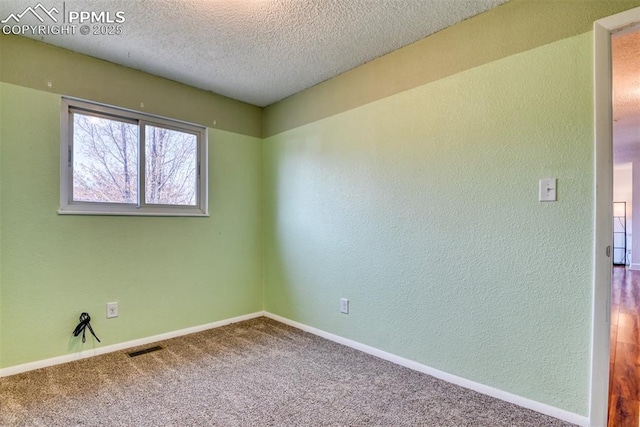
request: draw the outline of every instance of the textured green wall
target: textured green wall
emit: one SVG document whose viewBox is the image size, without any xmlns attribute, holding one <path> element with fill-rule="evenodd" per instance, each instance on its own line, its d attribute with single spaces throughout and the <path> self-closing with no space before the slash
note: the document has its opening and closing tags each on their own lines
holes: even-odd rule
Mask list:
<svg viewBox="0 0 640 427">
<path fill-rule="evenodd" d="M 2 320 L 3 317 L 2 312 L 2 225 L 1 227 L 2 221 L 2 173 L 3 168 L 2 165 L 2 153 L 3 127 L 2 125 L 3 121 L 3 105 L 4 94 L 3 87 L 5 86 L 0 83 L 0 367 L 2 367 L 2 339 L 3 335 Z M 2 56 L 0 53 L 0 68 L 1 66 Z"/>
<path fill-rule="evenodd" d="M 262 133 L 262 108 L 146 73 L 24 37 L 0 34 L 0 81 L 53 93 L 81 98 L 190 122 L 245 135 L 260 137 Z"/>
<path fill-rule="evenodd" d="M 586 33 L 492 62 L 265 139 L 265 309 L 271 312 L 378 348 L 462 377 L 585 416 L 588 412 L 592 272 L 593 196 L 592 79 L 591 33 Z M 558 177 L 558 203 L 537 202 L 539 178 Z M 339 297 L 350 298 L 350 315 L 339 314 Z"/>
<path fill-rule="evenodd" d="M 210 218 L 190 218 L 87 216 L 58 216 L 59 203 L 60 95 L 0 82 L 1 140 L 0 164 L 2 187 L 1 246 L 2 254 L 0 316 L 2 327 L 0 368 L 48 358 L 80 350 L 79 339 L 69 339 L 80 312 L 87 311 L 94 317 L 92 324 L 105 345 L 141 338 L 262 310 L 262 241 L 260 172 L 261 168 L 261 139 L 209 128 Z M 119 301 L 120 317 L 107 320 L 105 303 Z M 88 342 L 83 349 L 92 348 Z"/>
<path fill-rule="evenodd" d="M 265 108 L 263 115 L 263 136 L 267 137 L 356 107 L 493 61 L 511 55 L 522 52 L 562 39 L 585 33 L 592 29 L 594 21 L 640 5 L 640 0 L 511 0 L 506 3 L 418 41 L 289 97 Z"/>
</svg>

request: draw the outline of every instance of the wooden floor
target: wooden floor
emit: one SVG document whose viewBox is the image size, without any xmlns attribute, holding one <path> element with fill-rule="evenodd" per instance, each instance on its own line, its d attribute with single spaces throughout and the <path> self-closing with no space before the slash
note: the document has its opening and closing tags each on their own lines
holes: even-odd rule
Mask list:
<svg viewBox="0 0 640 427">
<path fill-rule="evenodd" d="M 640 407 L 640 271 L 632 271 L 622 266 L 613 266 L 611 321 L 611 351 L 609 401 L 609 427 L 640 427 Z"/>
</svg>

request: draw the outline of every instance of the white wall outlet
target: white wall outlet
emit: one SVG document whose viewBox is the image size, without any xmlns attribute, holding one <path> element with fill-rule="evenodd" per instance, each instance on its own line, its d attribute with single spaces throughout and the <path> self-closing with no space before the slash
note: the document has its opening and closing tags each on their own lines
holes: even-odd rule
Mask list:
<svg viewBox="0 0 640 427">
<path fill-rule="evenodd" d="M 349 312 L 349 300 L 345 298 L 341 298 L 340 301 L 340 312 L 344 314 L 348 314 Z"/>
<path fill-rule="evenodd" d="M 107 312 L 106 316 L 107 318 L 111 318 L 118 317 L 118 302 L 109 302 L 111 303 L 107 303 Z"/>
</svg>

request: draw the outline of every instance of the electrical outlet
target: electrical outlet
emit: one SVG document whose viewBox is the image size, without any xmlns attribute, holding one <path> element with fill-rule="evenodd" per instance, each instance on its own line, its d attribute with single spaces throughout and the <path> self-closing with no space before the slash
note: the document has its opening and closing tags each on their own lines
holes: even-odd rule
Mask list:
<svg viewBox="0 0 640 427">
<path fill-rule="evenodd" d="M 107 312 L 106 316 L 107 318 L 111 318 L 118 317 L 118 302 L 109 302 L 111 303 L 107 303 Z"/>
<path fill-rule="evenodd" d="M 344 314 L 348 314 L 349 312 L 349 300 L 345 298 L 341 298 L 340 301 L 340 312 Z"/>
</svg>

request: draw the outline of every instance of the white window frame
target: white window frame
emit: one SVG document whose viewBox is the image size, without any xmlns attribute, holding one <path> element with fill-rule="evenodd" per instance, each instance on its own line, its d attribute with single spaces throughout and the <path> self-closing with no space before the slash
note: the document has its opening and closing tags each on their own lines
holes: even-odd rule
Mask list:
<svg viewBox="0 0 640 427">
<path fill-rule="evenodd" d="M 62 97 L 61 106 L 60 180 L 60 208 L 57 214 L 86 215 L 169 216 L 209 216 L 208 209 L 208 142 L 207 128 L 199 125 L 152 115 L 136 111 L 69 97 Z M 140 129 L 139 140 L 138 181 L 138 204 L 73 201 L 73 115 L 72 111 L 137 123 Z M 196 135 L 198 148 L 197 159 L 197 200 L 195 206 L 145 204 L 144 183 L 144 130 L 146 125 L 163 127 Z"/>
</svg>

